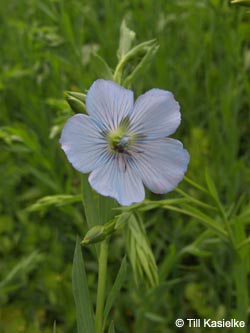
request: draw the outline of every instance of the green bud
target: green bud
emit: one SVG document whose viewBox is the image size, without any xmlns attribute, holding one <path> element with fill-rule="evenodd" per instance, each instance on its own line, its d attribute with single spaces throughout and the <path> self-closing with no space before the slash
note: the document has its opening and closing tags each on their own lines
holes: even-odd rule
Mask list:
<svg viewBox="0 0 250 333">
<path fill-rule="evenodd" d="M 89 230 L 82 241 L 81 244 L 84 245 L 94 244 L 95 243 L 100 242 L 110 235 L 115 231 L 115 227 L 117 218 L 115 218 L 103 225 L 96 225 Z"/>
<path fill-rule="evenodd" d="M 65 94 L 66 100 L 68 95 L 69 96 L 75 98 L 79 100 L 85 104 L 86 98 L 86 94 L 85 94 L 78 92 L 66 91 Z"/>
<path fill-rule="evenodd" d="M 83 93 L 65 92 L 65 97 L 73 112 L 76 113 L 85 113 L 86 115 L 85 99 L 86 95 L 82 94 Z"/>
<path fill-rule="evenodd" d="M 101 241 L 105 239 L 105 230 L 103 225 L 97 225 L 93 227 L 87 232 L 87 233 L 81 243 L 83 245 L 87 245 L 96 243 Z"/>
</svg>

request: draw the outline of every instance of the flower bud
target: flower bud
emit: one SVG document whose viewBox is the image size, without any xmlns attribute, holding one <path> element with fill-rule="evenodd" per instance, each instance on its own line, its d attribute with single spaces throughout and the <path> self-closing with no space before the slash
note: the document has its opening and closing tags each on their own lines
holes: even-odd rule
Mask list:
<svg viewBox="0 0 250 333">
<path fill-rule="evenodd" d="M 81 93 L 67 92 L 65 92 L 65 97 L 73 112 L 76 113 L 85 113 L 86 115 L 85 99 L 85 95 Z"/>
<path fill-rule="evenodd" d="M 66 99 L 68 95 L 69 96 L 75 98 L 79 100 L 85 104 L 86 98 L 86 94 L 85 94 L 78 92 L 66 91 L 65 94 Z"/>
<path fill-rule="evenodd" d="M 105 239 L 105 230 L 103 225 L 97 225 L 93 227 L 87 232 L 87 233 L 81 243 L 83 245 L 87 245 L 96 243 L 101 241 Z"/>
<path fill-rule="evenodd" d="M 116 220 L 118 220 L 115 218 L 103 225 L 96 225 L 89 230 L 80 244 L 85 245 L 93 244 L 99 242 L 103 240 L 110 235 L 115 231 Z"/>
</svg>

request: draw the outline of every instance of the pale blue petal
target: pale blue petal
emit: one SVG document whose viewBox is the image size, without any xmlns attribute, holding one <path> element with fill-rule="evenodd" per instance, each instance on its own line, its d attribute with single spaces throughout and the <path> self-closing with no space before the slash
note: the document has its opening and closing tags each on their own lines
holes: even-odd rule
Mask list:
<svg viewBox="0 0 250 333">
<path fill-rule="evenodd" d="M 99 193 L 105 196 L 109 196 L 117 200 L 120 204 L 125 206 L 130 205 L 133 203 L 144 201 L 145 193 L 144 187 L 142 181 L 138 176 L 135 170 L 131 167 L 133 161 L 129 159 L 125 156 L 121 154 L 114 155 L 110 154 L 108 160 L 103 166 L 99 167 L 92 172 L 89 177 L 89 182 L 92 187 Z"/>
<path fill-rule="evenodd" d="M 103 155 L 107 149 L 107 143 L 101 134 L 100 129 L 97 125 L 89 116 L 82 114 L 76 114 L 67 121 L 63 129 L 60 140 L 61 146 L 65 153 L 68 159 L 76 169 L 83 173 L 86 173 L 92 171 L 96 165 L 100 162 Z"/>
<path fill-rule="evenodd" d="M 133 97 L 133 92 L 129 90 L 124 88 L 112 81 L 102 80 L 104 79 L 98 79 L 93 83 L 88 92 L 86 99 L 86 109 L 90 116 L 96 119 L 101 122 L 106 130 L 113 130 L 117 128 L 122 119 L 129 115 L 132 112 L 134 100 Z"/>
<path fill-rule="evenodd" d="M 180 109 L 179 103 L 175 100 L 173 95 L 171 92 L 159 89 L 152 89 L 147 92 L 139 97 L 136 101 L 131 117 L 131 131 L 135 133 L 142 134 L 146 135 L 151 138 L 160 138 L 168 136 L 176 131 L 179 125 L 181 120 Z"/>
<path fill-rule="evenodd" d="M 149 140 L 137 146 L 138 153 L 134 155 L 134 159 L 137 170 L 141 176 L 143 182 L 152 192 L 160 194 L 166 193 L 174 189 L 183 178 L 187 168 L 190 158 L 188 152 L 183 147 L 182 143 L 178 140 L 167 138 L 161 138 L 163 139 Z"/>
</svg>

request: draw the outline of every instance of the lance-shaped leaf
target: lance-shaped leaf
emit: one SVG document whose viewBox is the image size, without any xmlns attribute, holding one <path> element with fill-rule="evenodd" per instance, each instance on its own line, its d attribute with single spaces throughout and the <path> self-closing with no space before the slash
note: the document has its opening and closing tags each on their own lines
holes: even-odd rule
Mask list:
<svg viewBox="0 0 250 333">
<path fill-rule="evenodd" d="M 92 66 L 94 71 L 98 77 L 109 80 L 113 80 L 113 74 L 111 69 L 106 62 L 102 57 L 96 54 L 93 54 L 91 57 L 91 66 Z"/>
<path fill-rule="evenodd" d="M 115 333 L 115 330 L 114 321 L 111 321 L 109 328 L 108 333 Z"/>
<path fill-rule="evenodd" d="M 131 74 L 148 52 L 154 53 L 152 47 L 154 47 L 157 45 L 155 39 L 154 39 L 139 44 L 128 51 L 122 58 L 118 64 L 115 70 L 114 76 L 114 80 L 119 83 L 123 82 L 123 78 L 124 78 Z M 148 60 L 152 58 L 148 56 Z M 145 61 L 144 64 L 145 66 Z"/>
<path fill-rule="evenodd" d="M 153 59 L 159 48 L 159 45 L 155 43 L 154 45 L 150 46 L 147 50 L 145 54 L 137 65 L 134 69 L 131 74 L 128 75 L 124 81 L 124 85 L 127 87 L 131 87 L 131 85 L 136 78 L 149 67 L 153 60 Z"/>
<path fill-rule="evenodd" d="M 127 267 L 127 262 L 126 257 L 124 257 L 121 264 L 120 268 L 115 281 L 111 290 L 107 298 L 104 311 L 104 321 L 105 323 L 112 307 L 113 306 L 115 301 L 118 296 L 118 295 L 126 277 Z"/>
<path fill-rule="evenodd" d="M 121 24 L 120 31 L 120 36 L 119 47 L 117 53 L 118 59 L 121 60 L 125 55 L 131 48 L 131 47 L 136 35 L 134 31 L 131 30 L 127 27 L 126 20 L 123 20 Z"/>
<path fill-rule="evenodd" d="M 83 204 L 87 221 L 89 228 L 90 228 L 98 224 L 104 224 L 113 218 L 117 213 L 113 208 L 117 207 L 118 205 L 115 200 L 109 197 L 105 197 L 100 195 L 92 189 L 88 181 L 88 175 L 84 174 L 82 176 L 82 192 Z"/>
<path fill-rule="evenodd" d="M 54 321 L 53 328 L 53 333 L 56 333 L 56 321 Z"/>
<path fill-rule="evenodd" d="M 81 248 L 79 238 L 77 237 L 75 250 L 73 262 L 72 283 L 73 287 L 73 293 L 76 307 L 77 327 L 77 333 L 94 333 L 94 321 L 92 304 L 90 299 L 88 286 L 87 284 L 87 280 Z"/>
</svg>

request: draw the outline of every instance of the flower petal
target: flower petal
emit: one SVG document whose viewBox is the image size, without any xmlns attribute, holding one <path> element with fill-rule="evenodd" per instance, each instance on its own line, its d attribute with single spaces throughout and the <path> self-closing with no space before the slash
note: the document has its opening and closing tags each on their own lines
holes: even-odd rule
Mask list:
<svg viewBox="0 0 250 333">
<path fill-rule="evenodd" d="M 60 140 L 61 145 L 68 159 L 76 169 L 83 173 L 91 172 L 97 164 L 98 160 L 100 162 L 103 154 L 107 149 L 107 144 L 102 135 L 100 129 L 97 125 L 90 117 L 83 114 L 76 114 L 67 121 L 63 129 Z"/>
<path fill-rule="evenodd" d="M 105 196 L 109 196 L 115 199 L 122 205 L 126 206 L 136 202 L 140 202 L 144 200 L 145 194 L 144 187 L 142 181 L 138 176 L 135 170 L 133 170 L 132 165 L 133 161 L 120 154 L 115 155 L 109 154 L 107 162 L 103 166 L 99 167 L 92 172 L 89 177 L 89 182 L 94 189 L 99 193 Z"/>
<path fill-rule="evenodd" d="M 106 130 L 113 130 L 117 128 L 122 119 L 129 115 L 130 112 L 132 112 L 134 100 L 133 97 L 133 92 L 129 90 L 124 88 L 112 81 L 102 80 L 104 79 L 98 79 L 93 83 L 88 92 L 86 99 L 86 109 L 90 116 L 96 119 L 101 122 Z"/>
<path fill-rule="evenodd" d="M 146 141 L 137 147 L 140 153 L 135 154 L 134 158 L 136 167 L 142 178 L 143 182 L 152 192 L 160 194 L 166 193 L 174 189 L 183 178 L 187 168 L 190 158 L 188 152 L 183 147 L 182 143 L 178 140 L 167 138 Z"/>
<path fill-rule="evenodd" d="M 179 125 L 181 120 L 180 109 L 179 103 L 175 100 L 173 95 L 171 92 L 159 89 L 152 89 L 147 92 L 139 97 L 136 101 L 133 112 L 131 116 L 131 131 L 135 133 L 142 134 L 146 135 L 151 138 L 160 138 L 165 137 L 175 132 Z"/>
</svg>

